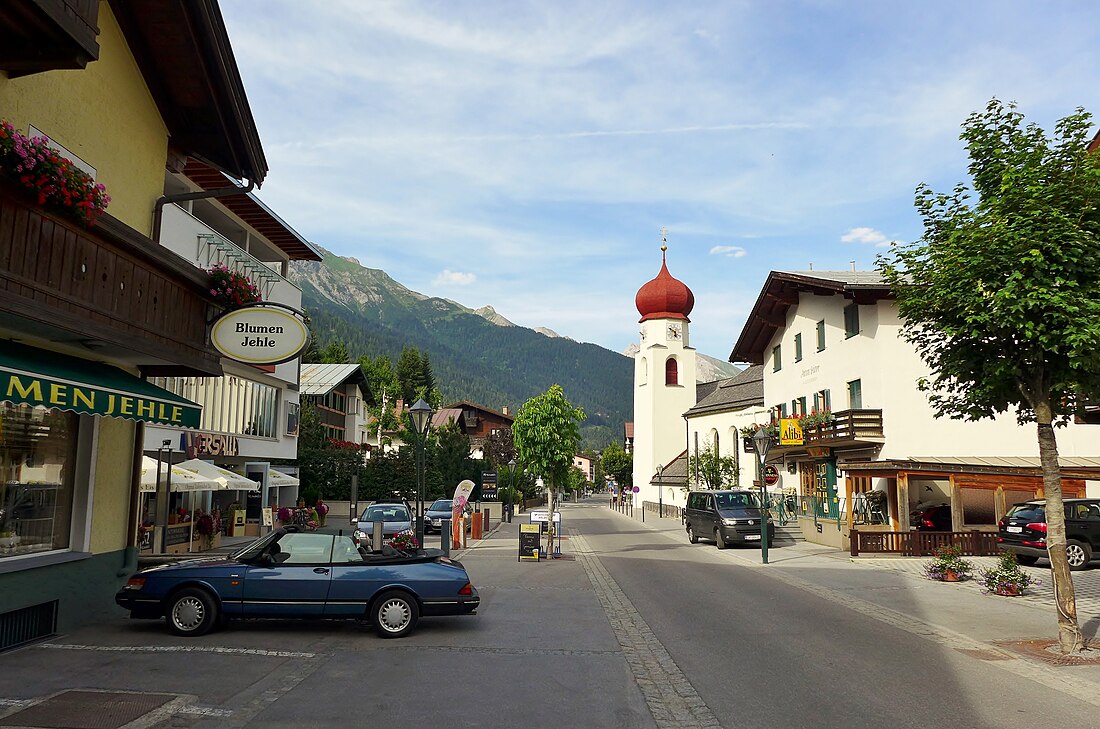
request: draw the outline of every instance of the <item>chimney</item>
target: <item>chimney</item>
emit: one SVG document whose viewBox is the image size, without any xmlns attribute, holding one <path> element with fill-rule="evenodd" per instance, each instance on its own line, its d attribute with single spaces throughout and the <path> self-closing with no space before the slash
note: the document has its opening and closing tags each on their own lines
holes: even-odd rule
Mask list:
<svg viewBox="0 0 1100 729">
<path fill-rule="evenodd" d="M 856 263 L 855 259 L 850 261 L 851 272 L 856 272 Z"/>
</svg>

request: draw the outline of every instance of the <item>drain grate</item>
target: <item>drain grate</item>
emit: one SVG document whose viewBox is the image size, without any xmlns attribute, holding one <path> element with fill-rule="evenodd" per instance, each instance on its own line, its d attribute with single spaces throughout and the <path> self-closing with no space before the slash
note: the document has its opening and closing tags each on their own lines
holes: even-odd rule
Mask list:
<svg viewBox="0 0 1100 729">
<path fill-rule="evenodd" d="M 43 729 L 117 729 L 168 703 L 178 697 L 168 694 L 80 691 L 66 691 L 5 717 L 1 721 L 5 726 L 28 727 L 39 727 Z"/>
</svg>

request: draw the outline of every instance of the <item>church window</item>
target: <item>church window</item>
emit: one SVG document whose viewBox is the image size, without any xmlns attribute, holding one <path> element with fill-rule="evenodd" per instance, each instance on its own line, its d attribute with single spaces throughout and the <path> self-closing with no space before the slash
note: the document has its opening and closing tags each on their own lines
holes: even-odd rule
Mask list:
<svg viewBox="0 0 1100 729">
<path fill-rule="evenodd" d="M 678 385 L 678 368 L 676 359 L 671 357 L 666 360 L 665 367 L 665 385 Z"/>
</svg>

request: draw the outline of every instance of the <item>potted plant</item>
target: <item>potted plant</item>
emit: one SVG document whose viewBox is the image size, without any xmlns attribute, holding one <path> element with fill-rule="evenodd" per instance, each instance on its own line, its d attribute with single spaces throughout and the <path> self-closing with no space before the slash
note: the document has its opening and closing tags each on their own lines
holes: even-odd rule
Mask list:
<svg viewBox="0 0 1100 729">
<path fill-rule="evenodd" d="M 395 534 L 388 543 L 396 549 L 403 551 L 414 551 L 419 548 L 419 544 L 416 539 L 414 533 L 410 530 L 406 530 Z"/>
<path fill-rule="evenodd" d="M 0 548 L 7 549 L 11 549 L 18 545 L 19 538 L 15 531 L 9 528 L 0 528 Z"/>
<path fill-rule="evenodd" d="M 934 549 L 935 557 L 925 565 L 924 572 L 929 579 L 948 582 L 956 582 L 969 578 L 974 568 L 973 563 L 962 558 L 961 548 L 953 544 L 948 544 Z"/>
<path fill-rule="evenodd" d="M 802 425 L 804 429 L 819 428 L 835 420 L 835 416 L 827 409 L 819 410 L 815 409 L 802 418 Z"/>
<path fill-rule="evenodd" d="M 212 279 L 212 285 L 210 293 L 216 303 L 228 309 L 238 308 L 262 300 L 259 289 L 249 278 L 242 274 L 228 269 L 225 264 L 220 263 L 207 270 Z"/>
<path fill-rule="evenodd" d="M 773 438 L 773 444 L 778 441 L 779 435 L 779 424 L 773 421 L 767 424 L 760 424 L 754 423 L 750 425 L 741 427 L 739 431 L 743 441 L 743 448 L 746 453 L 755 453 L 755 445 L 753 441 L 753 437 L 760 428 L 764 428 L 767 433 Z"/>
<path fill-rule="evenodd" d="M 1007 596 L 1020 596 L 1026 588 L 1033 584 L 1037 584 L 1037 581 L 1021 569 L 1014 553 L 1005 551 L 1001 553 L 997 565 L 990 569 L 980 571 L 980 578 L 983 585 L 988 591 L 998 595 Z"/>
<path fill-rule="evenodd" d="M 323 527 L 325 525 L 327 513 L 329 512 L 329 506 L 319 497 L 314 508 L 319 522 L 319 525 Z"/>
</svg>

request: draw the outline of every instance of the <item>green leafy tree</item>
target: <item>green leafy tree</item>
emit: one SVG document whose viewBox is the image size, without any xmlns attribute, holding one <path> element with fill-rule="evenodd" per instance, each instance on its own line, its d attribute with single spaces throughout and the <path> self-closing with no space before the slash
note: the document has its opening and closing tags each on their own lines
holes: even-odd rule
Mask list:
<svg viewBox="0 0 1100 729">
<path fill-rule="evenodd" d="M 301 405 L 298 444 L 298 459 L 301 497 L 311 505 L 320 497 L 339 500 L 346 499 L 350 489 L 351 476 L 357 472 L 363 461 L 363 452 L 359 447 L 337 447 L 326 437 L 315 408 L 311 403 L 306 402 Z"/>
<path fill-rule="evenodd" d="M 486 439 L 482 448 L 484 458 L 496 467 L 506 467 L 509 461 L 516 459 L 516 452 L 511 428 L 505 427 L 493 431 Z"/>
<path fill-rule="evenodd" d="M 739 470 L 736 458 L 729 456 L 722 456 L 711 441 L 707 440 L 702 451 L 697 455 L 689 455 L 688 462 L 688 474 L 697 474 L 705 488 L 712 489 L 737 488 L 739 484 Z"/>
<path fill-rule="evenodd" d="M 617 442 L 613 442 L 603 450 L 601 457 L 601 464 L 603 473 L 611 478 L 619 488 L 619 493 L 622 493 L 622 488 L 629 488 L 633 486 L 633 454 L 626 452 L 621 444 Z"/>
<path fill-rule="evenodd" d="M 566 398 L 562 386 L 554 384 L 546 393 L 530 399 L 522 405 L 512 426 L 513 437 L 519 460 L 532 474 L 549 479 L 548 498 L 550 513 L 554 511 L 554 491 L 565 484 L 569 470 L 573 469 L 573 456 L 577 451 L 580 440 L 579 424 L 586 418 L 584 411 L 571 405 Z M 548 527 L 548 537 L 552 545 L 554 537 L 554 525 L 552 519 Z"/>
<path fill-rule="evenodd" d="M 461 480 L 468 479 L 477 482 L 480 470 L 470 456 L 470 440 L 458 424 L 452 420 L 433 431 L 435 440 L 430 455 L 430 462 L 438 474 L 444 494 L 450 489 L 451 494 Z"/>
<path fill-rule="evenodd" d="M 964 123 L 961 137 L 968 147 L 972 190 L 960 183 L 949 193 L 935 193 L 924 184 L 917 189 L 916 204 L 925 224 L 922 238 L 879 259 L 878 266 L 896 293 L 905 339 L 913 344 L 933 373 L 919 381 L 937 415 L 973 421 L 1009 411 L 1022 423 L 1035 423 L 1047 508 L 1047 541 L 1058 615 L 1060 645 L 1063 652 L 1081 651 L 1085 644 L 1077 619 L 1074 590 L 1066 556 L 1066 537 L 1055 425 L 1064 423 L 1100 393 L 1100 156 L 1088 153 L 1090 115 L 1081 110 L 1057 122 L 1052 139 L 1035 124 L 1026 124 L 1014 105 L 992 100 L 984 112 L 973 113 Z"/>
<path fill-rule="evenodd" d="M 375 358 L 363 357 L 359 360 L 366 375 L 370 391 L 373 396 L 373 402 L 368 405 L 368 411 L 375 421 L 373 428 L 377 429 L 381 446 L 384 433 L 397 431 L 401 424 L 396 412 L 396 402 L 401 396 L 401 388 L 396 373 L 388 356 L 381 355 Z"/>
</svg>

